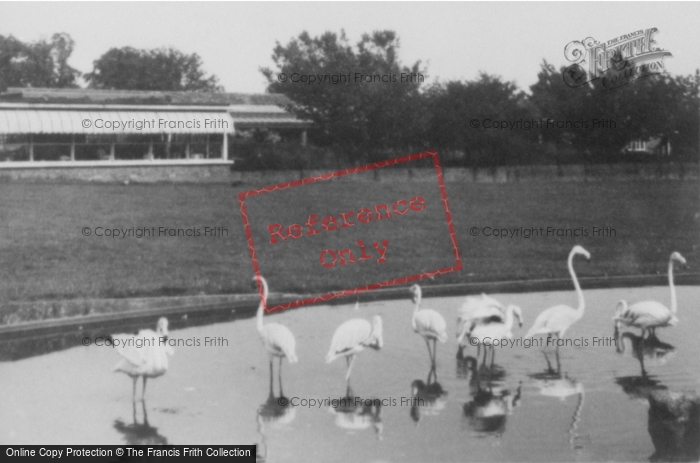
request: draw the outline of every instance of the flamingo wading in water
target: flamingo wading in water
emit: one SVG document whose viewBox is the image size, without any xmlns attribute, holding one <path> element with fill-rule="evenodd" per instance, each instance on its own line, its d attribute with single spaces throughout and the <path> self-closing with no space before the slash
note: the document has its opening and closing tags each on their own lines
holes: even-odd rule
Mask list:
<svg viewBox="0 0 700 463">
<path fill-rule="evenodd" d="M 436 343 L 438 339 L 444 344 L 448 338 L 446 331 L 446 323 L 442 315 L 436 311 L 431 309 L 420 309 L 420 305 L 422 297 L 422 290 L 417 284 L 410 287 L 411 298 L 414 303 L 414 310 L 412 320 L 412 324 L 414 331 L 422 336 L 426 342 L 431 360 L 431 364 L 435 365 L 436 353 Z M 431 353 L 430 340 L 433 340 L 433 348 Z"/>
<path fill-rule="evenodd" d="M 494 317 L 503 320 L 505 319 L 506 307 L 494 298 L 483 293 L 479 296 L 468 296 L 464 301 L 458 310 L 457 327 L 457 338 L 461 341 L 460 336 L 464 331 L 464 325 L 469 324 L 473 325 L 467 331 L 468 333 L 476 323 L 492 321 L 491 318 Z"/>
<path fill-rule="evenodd" d="M 168 368 L 168 355 L 174 355 L 173 348 L 167 345 L 168 331 L 168 320 L 164 316 L 158 320 L 155 332 L 149 329 L 141 330 L 137 335 L 119 334 L 112 336 L 113 343 L 120 347 L 116 350 L 123 358 L 114 368 L 114 372 L 122 372 L 133 378 L 133 401 L 136 401 L 136 385 L 138 377 L 143 377 L 142 401 L 145 393 L 147 378 L 154 378 L 164 375 Z"/>
<path fill-rule="evenodd" d="M 582 247 L 577 245 L 571 251 L 568 258 L 568 266 L 578 297 L 578 308 L 576 309 L 566 305 L 558 305 L 544 310 L 536 319 L 532 327 L 523 338 L 525 339 L 538 334 L 553 334 L 562 339 L 566 331 L 577 321 L 584 315 L 585 305 L 584 297 L 575 273 L 573 267 L 573 258 L 577 255 L 583 255 L 586 259 L 590 260 L 590 253 Z M 558 342 L 557 345 L 556 343 L 558 353 Z"/>
<path fill-rule="evenodd" d="M 477 325 L 468 335 L 471 339 L 476 339 L 479 347 L 483 344 L 485 349 L 483 362 L 485 363 L 489 349 L 491 352 L 491 367 L 493 367 L 495 352 L 492 340 L 513 339 L 512 328 L 514 316 L 518 318 L 520 327 L 523 323 L 523 319 L 521 310 L 518 306 L 512 305 L 507 306 L 505 321 L 492 322 Z"/>
<path fill-rule="evenodd" d="M 326 356 L 326 362 L 330 363 L 339 357 L 346 356 L 347 369 L 346 378 L 349 392 L 349 380 L 355 356 L 367 347 L 379 350 L 383 347 L 382 326 L 382 318 L 377 315 L 373 317 L 372 325 L 365 319 L 352 319 L 345 322 L 336 329 L 331 342 L 331 346 Z"/>
<path fill-rule="evenodd" d="M 465 338 L 469 339 L 469 334 L 479 325 L 485 325 L 493 323 L 505 323 L 506 319 L 507 307 L 502 304 L 493 298 L 483 293 L 479 296 L 471 296 L 467 297 L 462 305 L 459 309 L 459 315 L 457 321 L 457 338 L 458 346 L 457 359 L 463 359 L 463 350 L 467 345 Z M 522 327 L 522 314 L 521 309 L 517 306 L 513 306 L 516 314 Z M 477 358 L 479 354 L 481 344 L 478 344 Z"/>
<path fill-rule="evenodd" d="M 676 316 L 677 306 L 676 293 L 673 278 L 673 269 L 674 261 L 686 265 L 686 260 L 677 251 L 670 256 L 668 268 L 668 276 L 671 295 L 671 306 L 670 310 L 662 304 L 656 301 L 642 301 L 629 306 L 625 300 L 621 300 L 617 306 L 614 321 L 619 322 L 626 326 L 636 327 L 642 330 L 642 339 L 644 339 L 645 333 L 649 331 L 650 337 L 655 336 L 655 328 L 660 327 L 675 326 L 679 320 Z"/>
<path fill-rule="evenodd" d="M 257 328 L 269 357 L 270 363 L 270 383 L 272 386 L 273 378 L 273 357 L 279 357 L 278 379 L 280 386 L 280 396 L 283 396 L 281 378 L 281 370 L 282 360 L 285 356 L 290 364 L 297 363 L 298 359 L 295 353 L 295 338 L 291 331 L 285 326 L 278 323 L 273 323 L 263 324 L 263 316 L 264 310 L 268 296 L 268 286 L 266 280 L 261 276 L 257 276 L 253 278 L 258 284 L 262 286 L 262 298 L 257 313 Z"/>
</svg>

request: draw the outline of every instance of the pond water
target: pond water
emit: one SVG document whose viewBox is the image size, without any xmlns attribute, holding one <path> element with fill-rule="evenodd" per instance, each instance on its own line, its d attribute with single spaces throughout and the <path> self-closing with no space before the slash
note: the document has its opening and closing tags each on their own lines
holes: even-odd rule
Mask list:
<svg viewBox="0 0 700 463">
<path fill-rule="evenodd" d="M 305 307 L 266 316 L 266 322 L 284 323 L 296 336 L 298 364 L 282 364 L 283 397 L 297 405 L 308 399 L 339 399 L 346 396 L 345 359 L 324 363 L 335 328 L 347 319 L 383 317 L 384 348 L 379 351 L 367 349 L 355 359 L 351 379 L 352 397 L 381 400 L 385 406 L 351 406 L 329 407 L 280 406 L 275 361 L 274 393 L 270 398 L 269 362 L 252 319 L 170 331 L 170 338 L 199 345 L 176 347 L 166 375 L 149 381 L 144 402 L 132 403 L 132 379 L 111 371 L 121 357 L 111 347 L 78 347 L 12 362 L 0 362 L 0 444 L 259 444 L 259 453 L 271 462 L 298 461 L 340 462 L 571 461 L 647 461 L 656 450 L 649 433 L 647 393 L 651 390 L 700 391 L 700 315 L 696 310 L 700 287 L 677 287 L 679 326 L 657 330 L 658 337 L 667 345 L 645 360 L 646 376 L 641 375 L 641 365 L 628 348 L 622 355 L 607 339 L 613 335 L 612 317 L 617 300 L 624 298 L 631 302 L 650 299 L 670 305 L 669 287 L 585 290 L 586 314 L 566 334 L 582 346 L 560 347 L 560 372 L 547 372 L 547 359 L 540 347 L 497 348 L 494 368 L 475 366 L 473 346 L 466 350 L 467 359 L 456 360 L 457 345 L 454 337 L 456 310 L 464 298 L 424 298 L 422 307 L 438 310 L 448 322 L 449 341 L 438 345 L 436 371 L 432 374 L 426 343 L 411 328 L 412 303 L 407 299 L 360 305 Z M 522 306 L 525 325 L 513 329 L 515 339 L 524 335 L 542 309 L 561 303 L 577 305 L 574 291 L 491 295 L 504 303 Z M 222 338 L 228 345 L 203 346 L 206 338 Z M 551 351 L 548 359 L 556 370 L 556 359 Z"/>
</svg>

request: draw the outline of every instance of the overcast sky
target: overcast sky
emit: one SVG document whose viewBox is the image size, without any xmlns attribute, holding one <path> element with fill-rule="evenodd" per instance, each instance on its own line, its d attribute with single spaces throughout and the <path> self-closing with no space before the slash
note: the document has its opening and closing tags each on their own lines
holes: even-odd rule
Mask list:
<svg viewBox="0 0 700 463">
<path fill-rule="evenodd" d="M 420 60 L 428 64 L 428 82 L 474 79 L 480 70 L 514 81 L 524 90 L 534 83 L 543 58 L 559 67 L 566 64 L 562 51 L 568 42 L 591 37 L 602 42 L 641 29 L 658 27 L 657 44 L 674 55 L 665 62 L 671 74 L 693 74 L 700 65 L 700 3 L 645 2 L 595 3 L 466 2 L 462 3 L 336 2 L 313 3 L 291 2 L 183 2 L 171 3 L 37 2 L 0 3 L 0 35 L 11 34 L 24 41 L 35 41 L 59 32 L 68 32 L 77 43 L 69 64 L 83 72 L 91 71 L 93 61 L 113 47 L 155 48 L 169 45 L 189 54 L 196 52 L 202 57 L 206 72 L 216 74 L 228 92 L 264 92 L 266 83 L 258 68 L 272 65 L 271 55 L 276 41 L 285 44 L 304 30 L 315 36 L 327 31 L 345 31 L 353 44 L 362 34 L 376 30 L 390 29 L 398 33 L 402 45 L 399 55 L 405 65 Z"/>
</svg>

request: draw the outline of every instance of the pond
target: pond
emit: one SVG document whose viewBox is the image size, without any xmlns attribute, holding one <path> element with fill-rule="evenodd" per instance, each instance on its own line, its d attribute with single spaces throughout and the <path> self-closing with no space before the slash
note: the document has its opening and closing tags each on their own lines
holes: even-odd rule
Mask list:
<svg viewBox="0 0 700 463">
<path fill-rule="evenodd" d="M 77 347 L 16 361 L 0 362 L 0 444 L 259 444 L 259 452 L 268 462 L 301 461 L 337 462 L 574 461 L 647 461 L 656 451 L 650 435 L 647 396 L 651 390 L 700 391 L 700 315 L 696 311 L 700 287 L 678 286 L 678 326 L 656 331 L 662 345 L 645 359 L 646 376 L 642 376 L 640 363 L 629 347 L 621 354 L 610 340 L 613 334 L 612 315 L 619 298 L 632 302 L 649 299 L 670 305 L 669 287 L 584 290 L 587 312 L 565 335 L 579 346 L 560 347 L 560 371 L 551 350 L 546 358 L 542 348 L 518 346 L 496 349 L 494 368 L 473 361 L 477 349 L 468 347 L 462 360 L 456 359 L 455 313 L 464 298 L 424 298 L 422 308 L 436 309 L 447 320 L 449 341 L 438 345 L 434 375 L 424 340 L 411 329 L 412 303 L 407 299 L 355 305 L 305 307 L 265 316 L 266 324 L 272 321 L 286 325 L 296 336 L 298 364 L 282 363 L 282 384 L 287 406 L 281 406 L 276 364 L 271 396 L 269 361 L 252 319 L 170 331 L 170 339 L 179 342 L 166 375 L 148 381 L 144 402 L 132 402 L 132 379 L 112 369 L 121 358 L 114 348 L 103 346 Z M 325 360 L 335 328 L 352 317 L 370 320 L 375 314 L 383 318 L 384 347 L 378 351 L 367 349 L 356 357 L 350 382 L 353 402 L 330 406 L 332 400 L 346 398 L 346 361 L 341 358 L 327 365 Z M 522 307 L 525 325 L 513 329 L 514 340 L 523 336 L 543 309 L 559 304 L 577 305 L 574 290 L 561 292 L 491 295 L 503 303 Z M 640 330 L 627 329 L 631 343 Z M 363 399 L 380 399 L 369 404 L 362 404 Z M 312 399 L 323 402 L 309 407 Z"/>
</svg>

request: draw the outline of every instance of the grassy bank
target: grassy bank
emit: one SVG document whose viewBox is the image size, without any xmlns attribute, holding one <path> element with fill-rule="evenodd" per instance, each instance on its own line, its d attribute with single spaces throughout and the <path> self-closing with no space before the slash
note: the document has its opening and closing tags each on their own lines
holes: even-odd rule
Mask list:
<svg viewBox="0 0 700 463">
<path fill-rule="evenodd" d="M 0 183 L 2 232 L 0 236 L 0 302 L 79 298 L 109 298 L 237 293 L 250 293 L 251 264 L 236 195 L 251 186 L 174 184 L 126 185 Z M 464 266 L 462 271 L 438 277 L 435 282 L 446 283 L 568 277 L 565 258 L 573 244 L 582 244 L 593 253 L 593 262 L 576 266 L 580 276 L 603 276 L 665 273 L 668 255 L 676 249 L 688 259 L 691 273 L 700 265 L 698 184 L 694 181 L 635 181 L 620 183 L 568 183 L 558 182 L 491 184 L 449 182 L 446 186 Z M 471 227 L 585 229 L 595 227 L 613 227 L 616 236 L 501 238 L 469 235 Z M 162 227 L 172 229 L 223 227 L 229 236 L 211 236 L 140 238 L 111 238 L 95 236 L 95 228 L 118 229 Z M 337 289 L 329 282 L 290 270 L 281 259 L 274 269 L 275 292 L 307 292 Z M 410 197 L 413 188 L 409 182 L 346 185 L 367 198 L 383 195 L 389 189 L 394 197 Z M 403 228 L 397 241 L 430 240 L 433 232 L 429 227 Z M 286 210 L 295 210 L 296 194 L 288 194 L 269 211 L 271 222 Z M 341 204 L 348 191 L 340 191 L 326 199 L 332 204 Z M 392 265 L 410 267 L 409 255 Z M 299 246 L 308 245 L 310 253 L 314 242 L 299 240 Z M 383 269 L 367 266 L 362 272 L 378 272 Z M 91 228 L 91 236 L 83 236 L 83 227 Z"/>
</svg>

